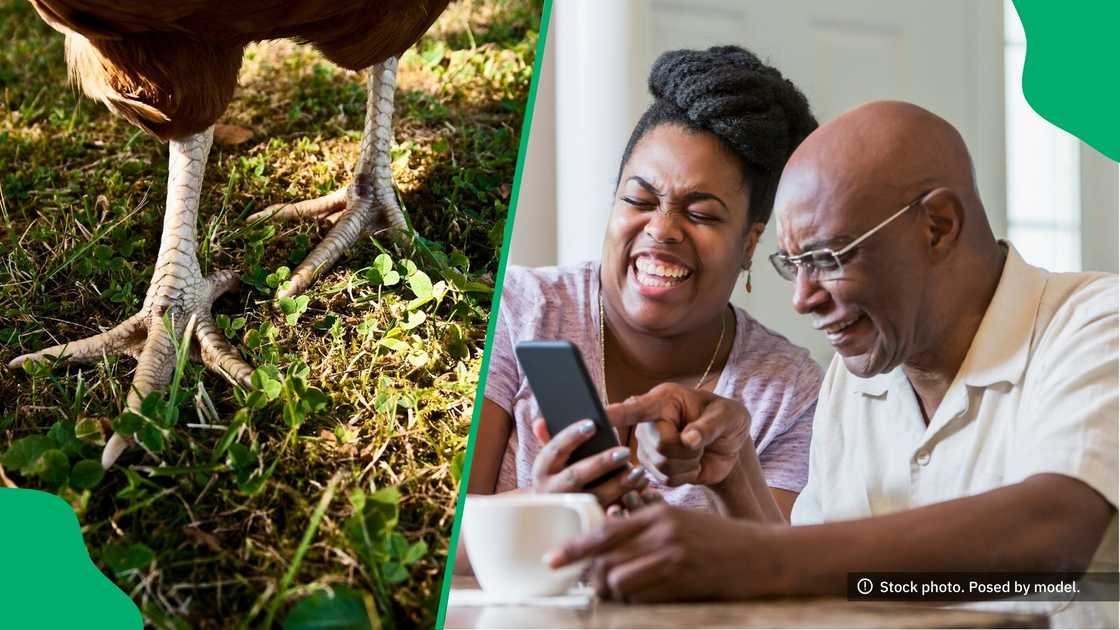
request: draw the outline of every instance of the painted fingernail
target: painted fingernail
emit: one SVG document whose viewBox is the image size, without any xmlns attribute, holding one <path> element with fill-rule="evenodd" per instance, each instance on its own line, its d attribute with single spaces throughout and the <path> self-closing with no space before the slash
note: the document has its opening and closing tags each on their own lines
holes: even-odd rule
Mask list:
<svg viewBox="0 0 1120 630">
<path fill-rule="evenodd" d="M 626 477 L 626 481 L 631 483 L 636 481 L 644 476 L 644 469 L 640 467 L 634 467 L 627 473 Z"/>
<path fill-rule="evenodd" d="M 623 501 L 626 505 L 627 509 L 632 510 L 636 509 L 641 506 L 641 499 L 635 492 L 631 491 L 623 496 Z"/>
<path fill-rule="evenodd" d="M 579 427 L 579 431 L 584 434 L 589 434 L 594 433 L 595 429 L 595 424 L 592 420 L 588 419 L 581 422 Z"/>
<path fill-rule="evenodd" d="M 614 462 L 619 462 L 627 460 L 630 456 L 630 448 L 621 448 L 621 449 L 614 451 L 611 456 L 611 460 Z"/>
</svg>

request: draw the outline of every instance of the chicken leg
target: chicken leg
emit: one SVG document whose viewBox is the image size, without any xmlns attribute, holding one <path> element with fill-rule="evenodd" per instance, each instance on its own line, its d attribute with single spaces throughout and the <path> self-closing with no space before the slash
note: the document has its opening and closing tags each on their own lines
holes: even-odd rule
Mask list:
<svg viewBox="0 0 1120 630">
<path fill-rule="evenodd" d="M 325 238 L 293 272 L 287 284 L 277 292 L 278 297 L 298 295 L 307 289 L 320 274 L 330 268 L 350 246 L 365 234 L 377 234 L 384 231 L 405 229 L 406 222 L 394 192 L 391 169 L 392 121 L 397 59 L 391 58 L 368 69 L 366 118 L 359 158 L 354 169 L 353 181 L 348 185 L 322 197 L 293 203 L 275 204 L 248 217 L 249 222 L 267 218 L 284 220 L 307 217 L 326 220 L 334 224 Z"/>
<path fill-rule="evenodd" d="M 202 276 L 196 253 L 196 221 L 202 181 L 213 134 L 213 127 L 205 131 L 170 143 L 168 190 L 162 237 L 154 273 L 141 310 L 110 330 L 93 336 L 17 357 L 8 364 L 13 369 L 32 359 L 57 358 L 73 362 L 94 362 L 104 355 L 122 353 L 137 357 L 138 363 L 126 403 L 128 409 L 139 413 L 142 401 L 150 392 L 168 385 L 175 368 L 175 340 L 191 334 L 197 338 L 201 361 L 209 368 L 225 375 L 232 380 L 247 386 L 252 370 L 218 329 L 209 312 L 217 296 L 239 285 L 238 275 L 231 271 L 219 271 L 206 277 Z M 108 468 L 129 445 L 128 438 L 115 433 L 105 446 L 102 456 L 102 466 Z M 171 330 L 164 324 L 165 315 L 171 321 Z"/>
</svg>

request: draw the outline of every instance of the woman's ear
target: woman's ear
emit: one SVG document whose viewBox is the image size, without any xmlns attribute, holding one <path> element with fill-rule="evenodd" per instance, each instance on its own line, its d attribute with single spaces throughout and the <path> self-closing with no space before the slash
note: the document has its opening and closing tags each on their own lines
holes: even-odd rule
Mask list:
<svg viewBox="0 0 1120 630">
<path fill-rule="evenodd" d="M 758 243 L 766 228 L 766 224 L 761 222 L 754 222 L 748 229 L 745 235 L 744 244 L 743 255 L 740 266 L 745 270 L 749 267 Z"/>
</svg>

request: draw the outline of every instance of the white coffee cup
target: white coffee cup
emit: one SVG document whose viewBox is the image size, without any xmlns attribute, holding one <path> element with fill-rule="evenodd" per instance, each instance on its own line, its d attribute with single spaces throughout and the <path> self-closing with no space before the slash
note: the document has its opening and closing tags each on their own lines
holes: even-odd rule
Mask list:
<svg viewBox="0 0 1120 630">
<path fill-rule="evenodd" d="M 474 574 L 483 590 L 503 598 L 515 599 L 563 594 L 575 585 L 587 562 L 577 563 L 555 570 L 544 564 L 543 557 L 546 552 L 557 549 L 570 540 L 599 526 L 604 522 L 605 514 L 593 494 L 516 494 L 468 496 L 463 518 L 463 533 L 466 549 Z"/>
</svg>

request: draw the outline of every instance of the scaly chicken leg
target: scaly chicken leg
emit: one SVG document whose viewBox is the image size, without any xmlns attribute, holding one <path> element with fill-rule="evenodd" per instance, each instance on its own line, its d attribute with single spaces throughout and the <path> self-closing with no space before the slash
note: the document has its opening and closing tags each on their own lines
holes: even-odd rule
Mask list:
<svg viewBox="0 0 1120 630">
<path fill-rule="evenodd" d="M 293 272 L 288 283 L 277 292 L 278 297 L 297 295 L 305 291 L 317 277 L 332 266 L 346 250 L 365 234 L 375 234 L 388 230 L 404 230 L 407 224 L 396 199 L 392 180 L 390 150 L 392 143 L 392 121 L 397 59 L 389 58 L 384 62 L 368 69 L 366 118 L 359 158 L 355 166 L 352 183 L 325 196 L 295 203 L 276 204 L 250 216 L 249 221 L 267 218 L 283 220 L 308 217 L 326 220 L 334 224 L 325 238 Z"/>
<path fill-rule="evenodd" d="M 15 358 L 8 365 L 14 369 L 30 359 L 59 358 L 74 362 L 93 362 L 107 354 L 122 353 L 137 357 L 138 363 L 126 404 L 128 409 L 139 412 L 141 403 L 150 392 L 168 385 L 175 368 L 175 340 L 191 334 L 198 340 L 201 359 L 205 366 L 247 386 L 252 370 L 218 329 L 209 312 L 217 296 L 239 285 L 238 274 L 224 270 L 203 278 L 196 254 L 196 221 L 202 181 L 213 134 L 213 127 L 205 131 L 170 143 L 168 190 L 162 238 L 154 273 L 141 310 L 110 330 L 84 339 L 51 347 Z M 107 469 L 129 445 L 129 439 L 115 433 L 103 449 L 102 464 Z M 173 331 L 169 331 L 164 321 L 165 314 L 169 317 Z"/>
</svg>

